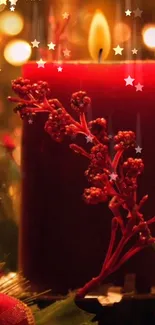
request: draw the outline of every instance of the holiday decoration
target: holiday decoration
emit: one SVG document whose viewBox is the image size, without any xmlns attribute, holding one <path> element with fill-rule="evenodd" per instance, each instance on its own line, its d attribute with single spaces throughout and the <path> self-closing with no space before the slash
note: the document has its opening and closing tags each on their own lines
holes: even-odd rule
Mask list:
<svg viewBox="0 0 155 325">
<path fill-rule="evenodd" d="M 75 295 L 76 294 L 72 293 L 64 299 L 63 300 L 59 300 L 53 304 L 42 310 L 38 311 L 35 315 L 35 317 L 36 325 L 71 325 L 69 324 L 78 325 L 97 325 L 97 321 L 96 323 L 93 316 L 91 313 L 87 313 L 76 306 L 75 301 Z"/>
<path fill-rule="evenodd" d="M 81 133 L 85 138 L 86 142 L 90 141 L 91 145 L 87 150 L 74 143 L 70 144 L 70 148 L 76 153 L 82 155 L 88 159 L 88 168 L 85 174 L 91 186 L 85 189 L 83 194 L 83 198 L 86 204 L 95 204 L 109 202 L 109 208 L 112 212 L 113 216 L 111 223 L 111 237 L 109 246 L 106 257 L 99 275 L 91 280 L 82 288 L 77 291 L 77 298 L 84 297 L 88 292 L 93 290 L 96 286 L 101 284 L 107 276 L 114 272 L 129 259 L 144 248 L 155 243 L 155 239 L 152 235 L 149 226 L 155 222 L 155 217 L 149 220 L 145 220 L 144 216 L 141 212 L 141 209 L 148 197 L 148 195 L 143 196 L 141 200 L 137 203 L 137 178 L 143 172 L 144 166 L 142 159 L 132 158 L 130 155 L 127 159 L 127 150 L 131 155 L 134 151 L 135 147 L 135 134 L 131 131 L 121 131 L 114 137 L 115 145 L 115 154 L 112 160 L 109 153 L 109 141 L 106 127 L 107 127 L 105 118 L 99 118 L 87 124 L 85 115 L 90 108 L 91 100 L 87 95 L 85 91 L 80 91 L 72 94 L 71 101 L 71 108 L 77 116 L 79 120 L 76 120 L 71 116 L 57 99 L 52 99 L 51 95 L 51 91 L 47 83 L 41 81 L 36 84 L 31 84 L 29 80 L 20 78 L 12 82 L 12 88 L 19 98 L 8 97 L 10 101 L 19 103 L 14 111 L 18 112 L 22 118 L 26 118 L 34 117 L 39 111 L 46 111 L 49 113 L 48 118 L 45 124 L 45 129 L 50 135 L 52 139 L 58 142 L 62 142 L 65 136 L 76 136 Z M 129 243 L 132 238 L 135 238 L 135 244 L 132 243 L 124 252 L 125 245 Z M 121 233 L 121 239 L 117 243 L 117 232 Z"/>
<path fill-rule="evenodd" d="M 33 294 L 29 291 L 27 286 L 29 281 L 24 279 L 21 274 L 15 273 L 10 273 L 6 275 L 2 274 L 0 278 L 0 324 L 3 325 L 53 325 L 69 325 L 67 324 L 81 325 L 85 324 L 90 325 L 92 324 L 92 314 L 87 313 L 78 308 L 75 303 L 75 294 L 71 293 L 64 300 L 60 299 L 56 302 L 41 310 L 37 306 L 36 301 L 40 295 L 40 297 L 48 293 L 50 290 L 40 293 L 41 294 L 33 293 Z M 4 263 L 0 263 L 0 270 L 4 268 Z M 93 322 L 94 325 L 97 324 Z"/>
<path fill-rule="evenodd" d="M 0 293 L 0 324 L 3 325 L 17 325 L 15 324 L 22 325 L 35 325 L 35 323 L 34 318 L 30 309 L 28 306 L 15 298 L 9 296 L 4 294 Z"/>
<path fill-rule="evenodd" d="M 30 289 L 29 282 L 29 281 L 24 278 L 20 273 L 9 272 L 9 273 L 5 271 L 6 266 L 4 267 L 3 268 L 3 273 L 1 274 L 0 281 L 0 293 L 6 294 L 10 294 L 8 295 L 18 299 L 23 299 L 30 296 L 28 289 Z"/>
</svg>

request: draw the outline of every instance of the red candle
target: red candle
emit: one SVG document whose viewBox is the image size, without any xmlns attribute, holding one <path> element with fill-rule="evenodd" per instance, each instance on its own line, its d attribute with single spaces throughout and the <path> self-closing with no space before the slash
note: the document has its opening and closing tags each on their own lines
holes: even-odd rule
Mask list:
<svg viewBox="0 0 155 325">
<path fill-rule="evenodd" d="M 61 145 L 53 142 L 44 130 L 44 124 L 47 117 L 43 112 L 35 117 L 32 125 L 25 121 L 23 132 L 22 158 L 24 175 L 23 182 L 22 230 L 20 262 L 25 275 L 38 287 L 51 287 L 55 293 L 64 293 L 70 288 L 76 288 L 83 284 L 99 271 L 108 242 L 110 229 L 110 213 L 105 206 L 88 206 L 83 203 L 81 196 L 84 188 L 87 184 L 83 173 L 87 167 L 87 162 L 70 151 L 67 141 Z M 62 65 L 63 70 L 60 74 L 57 70 L 57 66 L 51 63 L 46 64 L 44 69 L 38 69 L 36 63 L 27 63 L 23 69 L 23 76 L 34 82 L 45 80 L 49 82 L 53 92 L 53 98 L 57 98 L 63 103 L 64 107 L 69 108 L 71 94 L 81 89 L 85 90 L 92 100 L 92 119 L 111 116 L 114 133 L 121 129 L 136 130 L 136 115 L 140 111 L 141 119 L 142 147 L 142 155 L 145 165 L 145 172 L 140 182 L 139 196 L 149 193 L 149 200 L 144 209 L 146 215 L 153 216 L 155 208 L 154 203 L 155 156 L 152 145 L 155 141 L 154 122 L 155 117 L 154 100 L 155 76 L 155 63 L 140 63 L 127 63 L 132 72 L 131 77 L 134 78 L 137 65 L 141 64 L 144 86 L 143 91 L 136 91 L 135 85 L 139 82 L 138 78 L 133 82 L 133 86 L 126 86 L 124 79 L 128 77 L 126 73 L 126 63 L 114 64 L 83 64 L 67 63 Z M 122 283 L 124 272 L 136 272 L 138 279 L 146 274 L 152 284 L 155 284 L 155 268 L 152 262 L 155 253 L 150 248 L 147 252 L 143 252 L 143 259 L 140 254 L 125 265 L 117 275 L 113 276 L 117 283 Z"/>
<path fill-rule="evenodd" d="M 25 119 L 23 126 L 22 151 L 23 188 L 20 239 L 20 267 L 26 276 L 37 290 L 51 288 L 53 293 L 65 293 L 70 289 L 81 287 L 88 280 L 99 273 L 110 235 L 110 222 L 111 214 L 106 205 L 88 206 L 82 201 L 83 188 L 88 186 L 83 172 L 87 169 L 87 161 L 82 157 L 75 155 L 68 147 L 68 139 L 62 144 L 55 143 L 44 130 L 44 125 L 47 118 L 47 113 L 37 113 L 31 125 Z M 66 109 L 70 110 L 70 100 L 72 93 L 83 89 L 92 100 L 92 109 L 87 119 L 93 119 L 100 117 L 111 118 L 113 131 L 115 134 L 120 129 L 136 131 L 136 117 L 138 112 L 141 117 L 142 150 L 145 166 L 145 172 L 140 184 L 139 194 L 140 198 L 145 194 L 149 193 L 149 200 L 144 209 L 144 213 L 149 216 L 153 215 L 155 210 L 154 201 L 155 157 L 152 146 L 155 140 L 154 124 L 155 114 L 154 92 L 155 84 L 155 62 L 143 62 L 109 63 L 97 64 L 89 62 L 45 63 L 44 68 L 38 68 L 37 62 L 29 62 L 23 68 L 23 77 L 30 79 L 33 83 L 43 79 L 50 84 L 54 98 L 58 99 Z M 118 284 L 122 284 L 126 273 L 136 273 L 141 285 L 146 289 L 148 285 L 155 284 L 155 266 L 152 260 L 155 256 L 155 252 L 149 248 L 147 252 L 140 254 L 127 263 L 115 274 L 108 280 Z M 143 80 L 144 89 L 137 91 L 136 85 Z M 131 85 L 127 85 L 126 80 L 129 76 L 134 79 Z M 142 79 L 138 80 L 137 67 L 140 67 Z M 103 45 L 103 55 L 107 54 L 108 50 L 104 51 Z M 108 48 L 110 43 L 106 40 Z M 96 53 L 92 50 L 92 56 Z M 80 138 L 79 142 L 84 140 Z"/>
</svg>

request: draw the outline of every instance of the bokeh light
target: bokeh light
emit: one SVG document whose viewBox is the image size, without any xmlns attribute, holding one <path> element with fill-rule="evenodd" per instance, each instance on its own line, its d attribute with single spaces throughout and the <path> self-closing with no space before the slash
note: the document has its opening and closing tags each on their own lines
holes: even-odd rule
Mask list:
<svg viewBox="0 0 155 325">
<path fill-rule="evenodd" d="M 5 60 L 9 63 L 14 66 L 19 66 L 26 62 L 30 57 L 32 52 L 31 47 L 26 41 L 22 40 L 12 40 L 14 41 L 10 41 L 6 46 L 4 50 L 4 54 Z"/>
<path fill-rule="evenodd" d="M 131 28 L 126 24 L 122 22 L 120 22 L 116 24 L 114 28 L 114 43 L 119 44 L 117 43 L 122 43 L 128 41 L 131 37 Z"/>
<path fill-rule="evenodd" d="M 4 10 L 6 6 L 5 4 L 0 4 L 0 12 Z"/>
<path fill-rule="evenodd" d="M 145 45 L 150 48 L 151 51 L 151 49 L 154 50 L 155 48 L 155 25 L 148 25 L 144 27 L 142 31 L 143 40 Z"/>
<path fill-rule="evenodd" d="M 0 31 L 5 34 L 10 35 L 16 35 L 20 33 L 22 31 L 24 24 L 23 18 L 19 15 L 19 13 L 7 11 L 6 11 L 1 14 L 0 15 Z"/>
</svg>

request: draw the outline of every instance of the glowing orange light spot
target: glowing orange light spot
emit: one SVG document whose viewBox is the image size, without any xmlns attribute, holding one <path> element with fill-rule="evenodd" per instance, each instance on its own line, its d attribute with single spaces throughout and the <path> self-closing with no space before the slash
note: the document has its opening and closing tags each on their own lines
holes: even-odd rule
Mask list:
<svg viewBox="0 0 155 325">
<path fill-rule="evenodd" d="M 145 45 L 151 49 L 154 50 L 155 48 L 155 25 L 148 25 L 144 27 L 142 31 L 143 40 Z"/>
</svg>

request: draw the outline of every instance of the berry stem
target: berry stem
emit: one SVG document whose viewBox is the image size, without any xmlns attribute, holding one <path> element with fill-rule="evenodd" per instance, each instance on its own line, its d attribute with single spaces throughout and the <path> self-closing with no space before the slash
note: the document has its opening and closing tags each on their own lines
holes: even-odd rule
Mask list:
<svg viewBox="0 0 155 325">
<path fill-rule="evenodd" d="M 114 241 L 114 236 L 116 235 L 112 229 L 111 237 L 108 250 L 108 256 L 106 256 L 106 260 L 104 262 L 100 273 L 98 277 L 94 278 L 87 283 L 84 287 L 78 290 L 77 294 L 77 298 L 83 298 L 89 292 L 94 289 L 94 287 L 102 283 L 105 278 L 111 274 L 117 269 L 124 263 L 134 255 L 147 246 L 147 245 L 138 246 L 136 245 L 133 247 L 118 261 L 118 259 L 123 249 L 126 244 L 136 233 L 140 231 L 141 227 L 142 226 L 137 226 L 137 228 L 132 231 L 130 230 L 131 226 L 131 222 L 129 219 L 127 226 L 126 225 L 126 230 L 112 256 L 111 255 L 112 248 Z"/>
<path fill-rule="evenodd" d="M 74 152 L 78 153 L 88 158 L 89 159 L 90 159 L 90 155 L 81 147 L 75 144 L 70 144 L 70 147 L 73 151 L 74 149 Z"/>
<path fill-rule="evenodd" d="M 147 221 L 147 224 L 150 224 L 155 223 L 155 216 L 153 217 Z"/>
<path fill-rule="evenodd" d="M 119 149 L 116 153 L 112 162 L 112 166 L 115 173 L 116 172 L 118 164 L 124 150 L 122 148 L 120 151 Z"/>
<path fill-rule="evenodd" d="M 111 222 L 111 236 L 109 245 L 108 249 L 104 262 L 103 267 L 105 267 L 107 262 L 110 258 L 112 254 L 113 249 L 115 242 L 117 229 L 118 227 L 118 223 L 117 218 L 114 217 Z"/>
<path fill-rule="evenodd" d="M 85 116 L 85 113 L 83 112 L 81 113 L 80 114 L 80 119 L 81 125 L 85 131 L 86 134 L 89 134 L 90 133 L 88 128 Z"/>
<path fill-rule="evenodd" d="M 124 255 L 120 260 L 115 266 L 113 269 L 113 273 L 114 272 L 120 268 L 123 264 L 133 256 L 146 247 L 147 247 L 147 245 L 139 246 L 141 245 L 136 245 L 134 246 L 125 254 Z"/>
</svg>

